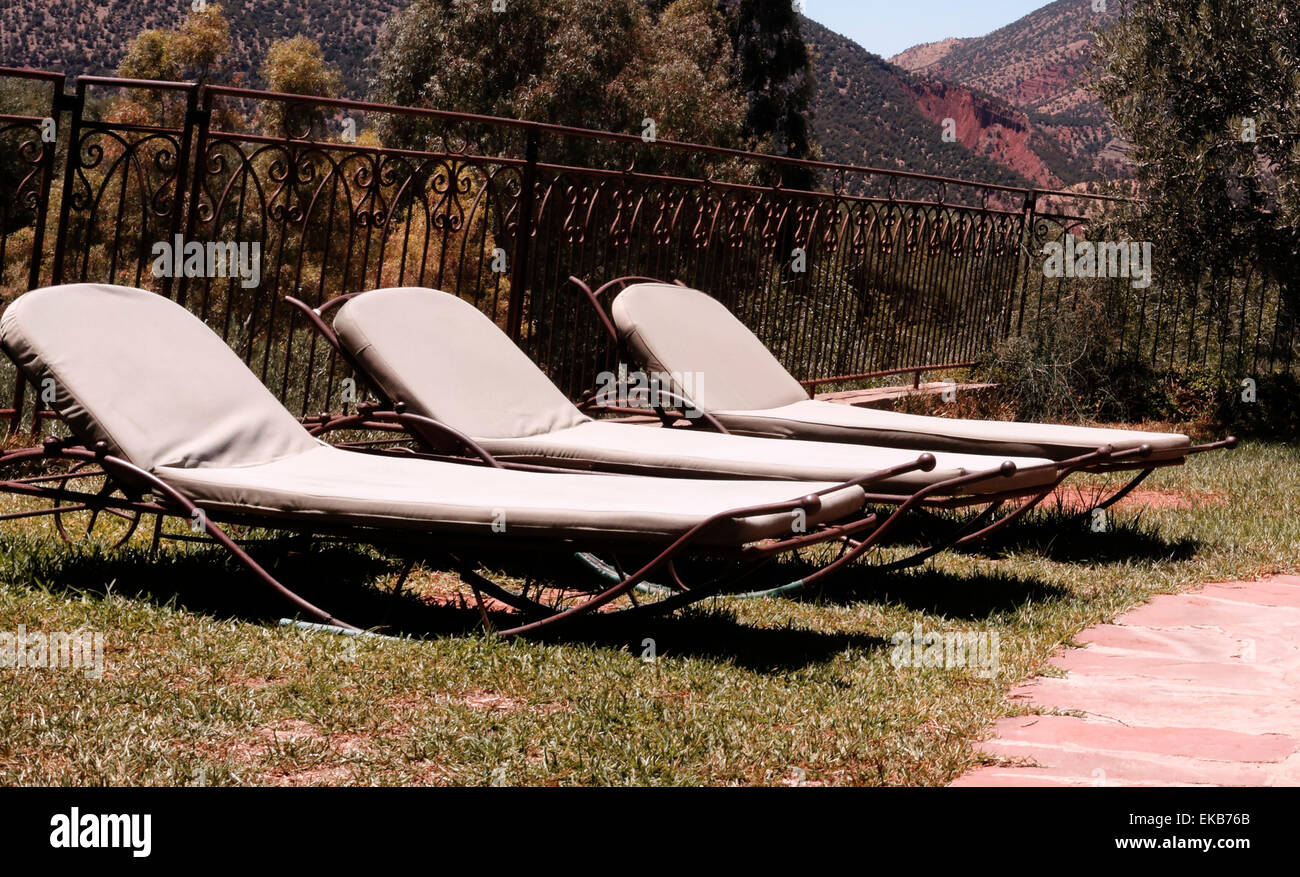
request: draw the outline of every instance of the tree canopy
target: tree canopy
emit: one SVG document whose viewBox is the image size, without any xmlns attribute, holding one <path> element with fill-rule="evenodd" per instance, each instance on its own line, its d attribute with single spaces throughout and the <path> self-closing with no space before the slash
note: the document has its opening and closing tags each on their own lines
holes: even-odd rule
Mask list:
<svg viewBox="0 0 1300 877">
<path fill-rule="evenodd" d="M 739 83 L 746 99 L 745 132 L 759 151 L 797 158 L 811 158 L 814 154 L 810 124 L 816 87 L 810 57 L 801 33 L 799 17 L 790 0 L 720 0 L 719 6 L 725 9 L 729 32 L 736 57 Z"/>
<path fill-rule="evenodd" d="M 221 5 L 213 4 L 190 12 L 178 28 L 172 29 L 151 29 L 142 31 L 131 43 L 117 71 L 120 77 L 176 81 L 187 79 L 202 83 L 208 81 L 219 71 L 220 63 L 231 49 L 230 26 Z"/>
<path fill-rule="evenodd" d="M 1292 0 L 1149 0 L 1129 6 L 1113 30 L 1100 35 L 1097 86 L 1123 135 L 1130 141 L 1142 205 L 1138 229 L 1159 245 L 1169 269 L 1194 277 L 1207 270 L 1229 273 L 1250 262 L 1280 283 L 1294 319 L 1300 294 L 1300 55 L 1300 12 Z"/>
<path fill-rule="evenodd" d="M 655 22 L 641 0 L 512 0 L 507 4 L 445 0 L 418 0 L 392 17 L 381 41 L 373 92 L 378 101 L 640 134 L 651 119 L 658 139 L 690 137 L 711 144 L 732 145 L 740 136 L 744 109 L 727 76 L 733 61 L 721 18 L 710 0 L 677 0 Z M 415 147 L 427 136 L 427 128 L 414 120 L 386 120 L 382 140 Z M 580 144 L 572 144 L 570 158 L 581 152 Z"/>
<path fill-rule="evenodd" d="M 807 54 L 790 1 L 694 0 L 511 0 L 507 3 L 419 0 L 391 18 L 378 50 L 373 96 L 381 102 L 438 108 L 627 133 L 642 133 L 651 119 L 656 137 L 731 147 L 754 148 L 801 157 L 812 154 L 807 117 L 813 89 Z M 429 126 L 411 119 L 384 122 L 383 141 L 415 147 L 428 139 Z M 563 157 L 574 162 L 590 157 L 575 143 Z"/>
<path fill-rule="evenodd" d="M 321 48 L 317 42 L 307 37 L 299 35 L 274 41 L 270 46 L 259 72 L 269 91 L 327 97 L 338 97 L 341 90 L 341 75 L 325 61 Z M 291 133 L 299 133 L 311 129 L 316 136 L 321 136 L 324 114 L 319 108 L 298 106 L 291 109 L 287 120 L 280 104 L 273 101 L 267 104 L 263 126 L 268 132 L 279 133 L 287 126 Z"/>
<path fill-rule="evenodd" d="M 149 80 L 210 82 L 223 71 L 231 49 L 230 24 L 221 5 L 211 4 L 191 11 L 178 27 L 171 29 L 148 29 L 140 32 L 131 42 L 117 72 L 119 76 Z M 289 93 L 336 97 L 341 92 L 341 75 L 325 61 L 318 42 L 302 35 L 272 41 L 259 72 L 269 90 Z M 114 102 L 111 112 L 114 119 L 124 121 L 179 123 L 184 108 L 176 96 L 141 91 L 125 93 Z M 272 133 L 280 133 L 284 123 L 279 104 L 269 102 L 261 115 L 261 127 Z M 295 128 L 318 124 L 323 117 L 319 110 L 302 108 L 302 120 L 295 119 Z"/>
</svg>

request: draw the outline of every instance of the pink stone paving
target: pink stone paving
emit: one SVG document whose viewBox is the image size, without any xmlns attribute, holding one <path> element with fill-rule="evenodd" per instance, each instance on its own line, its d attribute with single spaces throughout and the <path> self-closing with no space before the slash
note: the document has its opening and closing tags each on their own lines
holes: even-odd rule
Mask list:
<svg viewBox="0 0 1300 877">
<path fill-rule="evenodd" d="M 1054 712 L 999 720 L 992 738 L 979 745 L 982 751 L 1000 761 L 959 778 L 953 786 L 1041 786 L 1300 785 L 1300 576 L 1278 576 L 1265 581 L 1210 584 L 1182 595 L 1161 595 L 1111 624 L 1086 629 L 1074 639 L 1087 647 L 1061 650 L 1052 662 L 1065 676 L 1036 678 L 1010 691 L 1011 700 Z"/>
</svg>

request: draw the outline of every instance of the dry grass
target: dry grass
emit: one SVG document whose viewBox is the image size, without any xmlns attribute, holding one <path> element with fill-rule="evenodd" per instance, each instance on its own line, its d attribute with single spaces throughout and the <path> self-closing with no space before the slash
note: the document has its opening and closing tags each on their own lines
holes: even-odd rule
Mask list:
<svg viewBox="0 0 1300 877">
<path fill-rule="evenodd" d="M 1157 474 L 1148 486 L 1162 495 L 1213 496 L 1216 502 L 1119 506 L 1106 533 L 1095 533 L 1059 512 L 1036 515 L 981 553 L 944 556 L 918 571 L 885 576 L 853 569 L 843 592 L 798 600 L 716 600 L 684 615 L 632 627 L 578 632 L 546 641 L 499 641 L 481 632 L 474 612 L 426 595 L 447 593 L 455 577 L 434 563 L 416 567 L 414 595 L 398 608 L 419 639 L 352 638 L 304 631 L 276 624 L 281 608 L 252 594 L 246 578 L 211 550 L 174 549 L 152 559 L 140 544 L 114 553 L 89 544 L 66 549 L 41 521 L 0 528 L 0 630 L 102 630 L 107 640 L 105 672 L 97 680 L 73 670 L 0 669 L 0 781 L 6 784 L 287 785 L 318 784 L 943 784 L 978 762 L 971 742 L 1008 709 L 1004 690 L 1043 667 L 1054 648 L 1087 625 L 1112 618 L 1159 592 L 1174 592 L 1204 581 L 1256 576 L 1300 567 L 1300 449 L 1254 444 Z M 331 607 L 361 605 L 354 596 L 391 583 L 398 561 L 361 549 L 321 545 L 276 567 L 289 578 L 316 572 L 324 580 L 310 592 Z M 983 631 L 1000 636 L 999 673 L 987 679 L 972 671 L 894 667 L 890 637 L 916 625 L 927 631 Z M 642 660 L 644 639 L 655 639 L 657 660 Z"/>
</svg>

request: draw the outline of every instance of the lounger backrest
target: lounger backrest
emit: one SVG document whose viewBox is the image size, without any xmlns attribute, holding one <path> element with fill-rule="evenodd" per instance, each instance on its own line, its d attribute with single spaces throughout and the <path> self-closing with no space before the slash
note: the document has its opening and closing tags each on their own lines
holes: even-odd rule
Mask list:
<svg viewBox="0 0 1300 877">
<path fill-rule="evenodd" d="M 260 463 L 312 449 L 319 445 L 218 336 L 187 310 L 163 296 L 133 288 L 95 284 L 73 284 L 33 290 L 11 303 L 0 318 L 0 346 L 36 388 L 42 405 L 48 402 L 78 438 L 89 444 L 104 440 L 110 451 L 149 471 L 157 467 L 239 466 Z"/>
<path fill-rule="evenodd" d="M 536 435 L 570 427 L 589 421 L 556 386 L 488 317 L 468 302 L 447 293 L 426 288 L 408 287 L 373 290 L 351 299 L 339 309 L 333 325 L 340 342 L 392 402 L 406 404 L 412 413 L 434 418 L 476 438 L 510 438 Z"/>
<path fill-rule="evenodd" d="M 612 303 L 612 317 L 623 341 L 652 371 L 670 374 L 699 406 L 711 411 L 752 410 L 774 408 L 809 399 L 807 393 L 754 334 L 721 303 L 699 291 L 671 284 L 636 284 L 621 292 Z"/>
</svg>

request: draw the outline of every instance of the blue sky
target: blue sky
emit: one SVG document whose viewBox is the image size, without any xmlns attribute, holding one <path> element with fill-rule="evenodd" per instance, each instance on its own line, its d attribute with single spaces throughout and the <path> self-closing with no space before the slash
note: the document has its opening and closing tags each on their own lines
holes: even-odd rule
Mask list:
<svg viewBox="0 0 1300 877">
<path fill-rule="evenodd" d="M 919 43 L 931 42 L 949 37 L 981 36 L 1012 22 L 1030 12 L 1048 4 L 1049 0 L 802 0 L 805 15 L 835 31 L 851 38 L 870 51 L 888 57 Z"/>
</svg>

